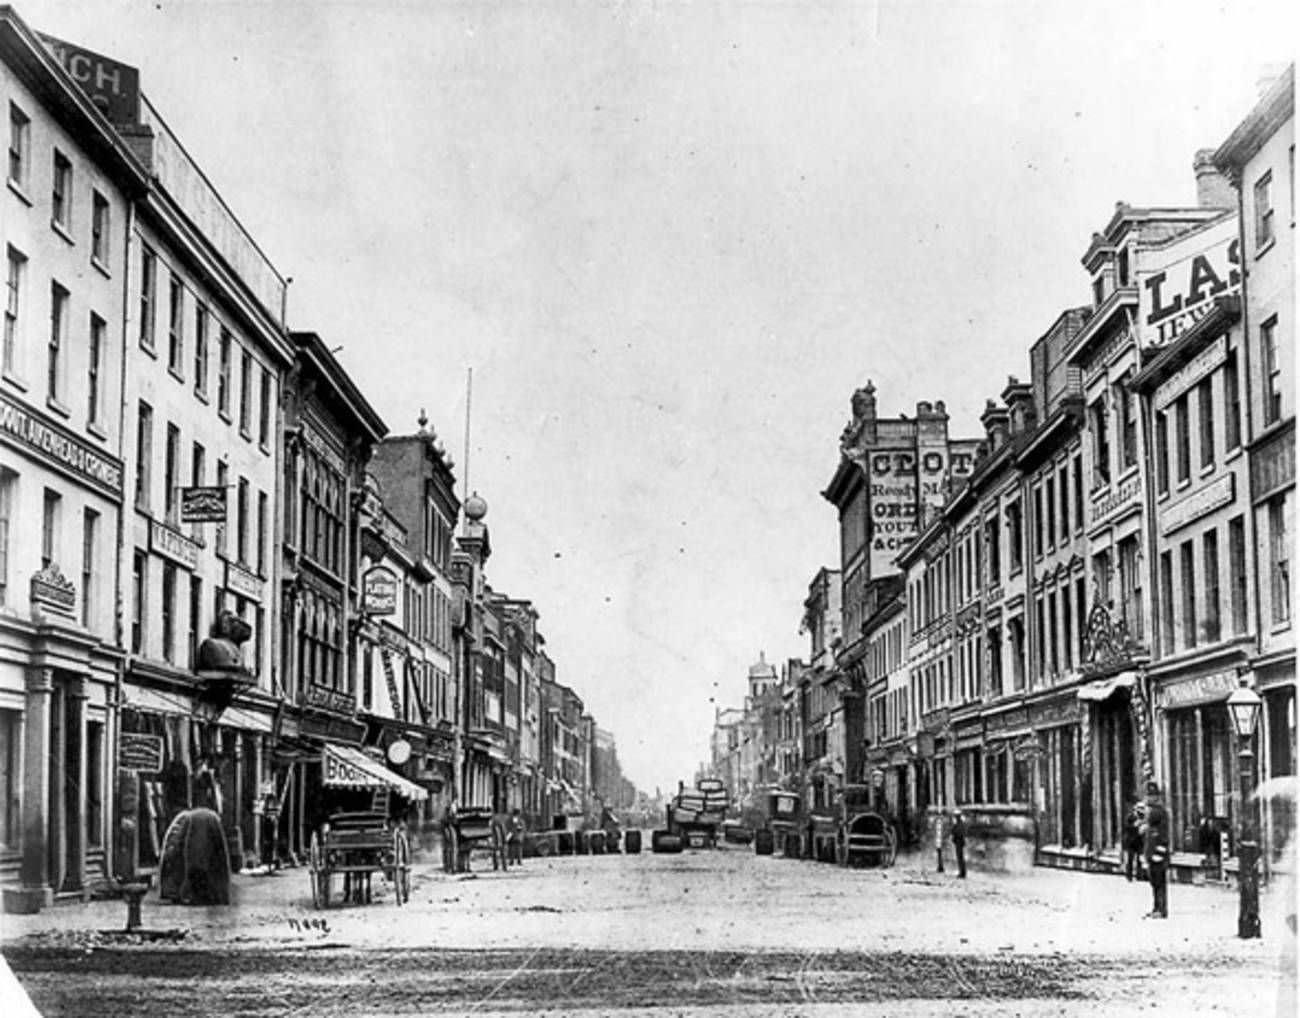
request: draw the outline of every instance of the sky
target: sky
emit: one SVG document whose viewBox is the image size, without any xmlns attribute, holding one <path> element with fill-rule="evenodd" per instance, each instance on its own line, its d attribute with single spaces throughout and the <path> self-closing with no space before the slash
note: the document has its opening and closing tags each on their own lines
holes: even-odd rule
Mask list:
<svg viewBox="0 0 1300 1018">
<path fill-rule="evenodd" d="M 575 688 L 600 725 L 614 733 L 625 772 L 642 790 L 672 789 L 706 759 L 715 708 L 741 703 L 750 664 L 808 655 L 800 608 L 815 571 L 838 561 L 836 510 L 820 494 L 834 474 L 853 389 L 874 380 L 881 414 L 914 413 L 917 401 L 945 399 L 954 436 L 979 436 L 978 412 L 1012 374 L 1028 378 L 1028 348 L 1064 308 L 1089 300 L 1081 255 L 1121 199 L 1135 205 L 1194 205 L 1193 152 L 1220 144 L 1251 106 L 1268 65 L 1294 59 L 1294 19 L 1286 2 L 812 0 L 700 2 L 303 2 L 296 0 L 77 3 L 19 0 L 13 5 L 29 26 L 139 67 L 142 88 L 283 276 L 289 276 L 288 325 L 320 332 L 394 434 L 413 433 L 422 408 L 453 455 L 459 478 L 488 501 L 493 588 L 535 603 L 559 680 Z M 466 381 L 474 378 L 466 464 Z"/>
</svg>

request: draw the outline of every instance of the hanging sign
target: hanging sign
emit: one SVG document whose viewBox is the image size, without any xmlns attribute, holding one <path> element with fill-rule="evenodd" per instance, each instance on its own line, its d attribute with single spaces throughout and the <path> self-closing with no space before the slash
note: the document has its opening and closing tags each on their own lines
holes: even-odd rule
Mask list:
<svg viewBox="0 0 1300 1018">
<path fill-rule="evenodd" d="M 391 615 L 397 612 L 397 592 L 398 580 L 394 571 L 385 566 L 373 566 L 363 575 L 363 612 L 368 615 Z"/>
<path fill-rule="evenodd" d="M 222 486 L 181 487 L 180 517 L 183 523 L 203 523 L 208 522 L 225 523 L 227 519 L 227 488 Z"/>
<path fill-rule="evenodd" d="M 118 755 L 118 770 L 156 773 L 162 769 L 163 757 L 163 740 L 161 736 L 150 734 L 121 732 L 120 737 Z"/>
</svg>

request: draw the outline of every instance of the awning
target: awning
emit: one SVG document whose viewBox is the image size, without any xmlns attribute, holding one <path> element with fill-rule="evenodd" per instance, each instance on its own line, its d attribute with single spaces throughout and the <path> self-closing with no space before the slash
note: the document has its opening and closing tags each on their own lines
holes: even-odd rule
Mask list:
<svg viewBox="0 0 1300 1018">
<path fill-rule="evenodd" d="M 1137 673 L 1133 671 L 1125 671 L 1109 677 L 1092 681 L 1078 688 L 1077 695 L 1079 700 L 1095 702 L 1101 702 L 1107 699 L 1120 688 L 1130 688 L 1136 683 Z"/>
<path fill-rule="evenodd" d="M 427 790 L 407 780 L 353 747 L 327 743 L 324 747 L 322 758 L 322 784 L 329 787 L 374 788 L 388 787 L 411 799 L 420 800 L 429 798 Z"/>
</svg>

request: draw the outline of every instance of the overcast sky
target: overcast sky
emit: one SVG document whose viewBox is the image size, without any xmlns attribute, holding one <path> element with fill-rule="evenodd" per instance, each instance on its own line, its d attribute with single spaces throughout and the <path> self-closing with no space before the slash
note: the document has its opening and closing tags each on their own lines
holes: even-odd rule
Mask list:
<svg viewBox="0 0 1300 1018">
<path fill-rule="evenodd" d="M 914 412 L 917 400 L 946 399 L 955 435 L 978 435 L 977 413 L 1012 373 L 1028 377 L 1028 347 L 1063 309 L 1089 297 L 1080 257 L 1116 204 L 1194 204 L 1193 151 L 1219 144 L 1252 104 L 1264 65 L 1291 58 L 1288 3 L 1135 2 L 605 2 L 49 2 L 18 0 L 16 10 L 32 27 L 138 66 L 146 93 L 291 285 L 288 324 L 321 332 L 394 433 L 411 432 L 423 406 L 463 474 L 466 368 L 474 374 L 469 487 L 488 499 L 493 587 L 535 601 L 559 676 L 615 736 L 627 774 L 643 788 L 672 787 L 706 757 L 714 707 L 740 703 L 750 663 L 808 654 L 798 621 L 810 577 L 838 557 L 835 509 L 819 495 L 833 474 L 852 389 L 874 379 L 882 413 Z"/>
</svg>

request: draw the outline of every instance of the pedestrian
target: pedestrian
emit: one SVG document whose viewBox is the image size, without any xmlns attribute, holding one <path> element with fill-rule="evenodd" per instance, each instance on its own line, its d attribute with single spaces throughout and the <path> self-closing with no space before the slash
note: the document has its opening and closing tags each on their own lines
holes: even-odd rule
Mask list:
<svg viewBox="0 0 1300 1018">
<path fill-rule="evenodd" d="M 507 864 L 522 865 L 525 825 L 520 810 L 517 806 L 512 812 L 507 829 Z"/>
<path fill-rule="evenodd" d="M 1153 780 L 1147 783 L 1147 795 L 1143 841 L 1145 862 L 1153 894 L 1153 907 L 1147 918 L 1168 918 L 1167 889 L 1167 876 L 1169 857 L 1170 822 L 1168 812 L 1161 797 L 1159 785 Z"/>
<path fill-rule="evenodd" d="M 936 811 L 933 820 L 933 834 L 937 860 L 937 872 L 944 873 L 943 841 L 944 837 L 944 816 L 941 809 Z"/>
<path fill-rule="evenodd" d="M 1144 808 L 1140 801 L 1135 800 L 1130 803 L 1123 822 L 1122 841 L 1123 867 L 1127 882 L 1132 882 L 1136 873 L 1139 878 L 1143 876 L 1141 859 L 1144 849 L 1142 830 Z"/>
<path fill-rule="evenodd" d="M 967 827 L 962 811 L 959 809 L 954 811 L 953 818 L 949 833 L 953 845 L 958 867 L 958 878 L 966 879 L 966 864 L 964 852 L 967 832 Z"/>
</svg>

